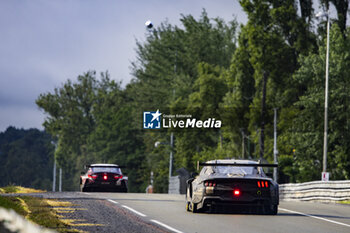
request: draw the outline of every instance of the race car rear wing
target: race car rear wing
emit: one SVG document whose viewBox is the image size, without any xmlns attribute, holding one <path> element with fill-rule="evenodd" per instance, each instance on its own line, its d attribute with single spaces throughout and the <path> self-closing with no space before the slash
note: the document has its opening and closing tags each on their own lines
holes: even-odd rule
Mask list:
<svg viewBox="0 0 350 233">
<path fill-rule="evenodd" d="M 246 163 L 200 163 L 198 160 L 197 165 L 197 170 L 199 170 L 199 166 L 229 166 L 246 167 L 278 167 L 278 164 L 262 164 L 258 163 L 254 164 Z"/>
<path fill-rule="evenodd" d="M 87 169 L 91 167 L 101 167 L 116 168 L 126 168 L 126 166 L 118 165 L 99 165 L 95 166 L 89 165 L 85 165 L 84 168 Z"/>
</svg>

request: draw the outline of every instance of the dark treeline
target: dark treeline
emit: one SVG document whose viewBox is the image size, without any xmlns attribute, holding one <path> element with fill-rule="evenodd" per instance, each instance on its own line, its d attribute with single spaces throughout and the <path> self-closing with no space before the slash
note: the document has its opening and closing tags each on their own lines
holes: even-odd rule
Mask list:
<svg viewBox="0 0 350 233">
<path fill-rule="evenodd" d="M 211 19 L 204 10 L 199 20 L 189 15 L 181 15 L 181 27 L 165 22 L 147 33 L 145 42 L 136 41 L 137 58 L 132 64 L 133 80 L 123 88 L 106 73 L 97 74 L 93 70 L 81 75 L 74 81 L 69 80 L 53 92 L 41 94 L 35 103 L 48 114 L 43 126 L 57 142 L 55 157 L 65 174 L 64 187 L 67 191 L 76 189 L 78 177 L 84 164 L 95 162 L 117 163 L 127 167 L 130 191 L 143 192 L 148 184 L 150 171 L 154 171 L 154 185 L 157 192 L 167 192 L 169 153 L 169 145 L 154 147 L 156 141 L 169 142 L 170 130 L 142 130 L 142 112 L 159 110 L 164 113 L 190 113 L 198 119 L 216 118 L 224 121 L 221 130 L 184 130 L 175 132 L 174 159 L 174 170 L 183 167 L 193 172 L 197 160 L 203 161 L 218 158 L 251 158 L 273 162 L 273 109 L 278 108 L 278 118 L 279 182 L 300 182 L 320 179 L 322 167 L 325 59 L 326 55 L 326 32 L 324 19 L 316 19 L 312 1 L 282 0 L 240 0 L 241 5 L 248 17 L 246 25 L 238 25 L 236 21 L 226 22 L 219 18 Z M 328 169 L 331 173 L 331 179 L 350 179 L 349 111 L 350 49 L 349 32 L 345 26 L 348 1 L 320 1 L 325 11 L 330 3 L 336 6 L 338 18 L 332 20 L 330 41 L 329 128 Z"/>
<path fill-rule="evenodd" d="M 51 138 L 49 134 L 35 129 L 23 130 L 25 129 L 17 129 L 9 126 L 5 132 L 0 133 L 0 187 L 11 185 L 18 185 L 22 186 L 48 190 L 52 189 L 52 180 L 53 158 L 54 147 L 51 143 Z"/>
</svg>

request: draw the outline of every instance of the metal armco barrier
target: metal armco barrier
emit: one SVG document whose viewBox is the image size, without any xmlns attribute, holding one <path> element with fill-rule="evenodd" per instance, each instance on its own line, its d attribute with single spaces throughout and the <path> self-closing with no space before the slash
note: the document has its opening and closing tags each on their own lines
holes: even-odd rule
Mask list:
<svg viewBox="0 0 350 233">
<path fill-rule="evenodd" d="M 350 200 L 350 180 L 346 180 L 342 181 L 315 181 L 303 183 L 293 184 L 283 184 L 279 185 L 280 200 L 287 201 L 307 201 L 330 202 L 334 202 L 346 200 Z"/>
<path fill-rule="evenodd" d="M 18 233 L 55 233 L 56 231 L 51 230 L 43 228 L 25 219 L 14 211 L 3 208 L 0 207 L 0 232 L 9 233 L 15 232 Z"/>
</svg>

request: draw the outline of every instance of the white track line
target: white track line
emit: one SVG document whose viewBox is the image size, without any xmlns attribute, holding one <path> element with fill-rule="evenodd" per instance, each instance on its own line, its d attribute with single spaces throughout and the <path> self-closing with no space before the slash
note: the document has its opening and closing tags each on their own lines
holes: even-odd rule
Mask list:
<svg viewBox="0 0 350 233">
<path fill-rule="evenodd" d="M 125 205 L 123 205 L 121 206 L 139 215 L 143 217 L 146 217 L 146 215 L 140 212 L 135 210 L 136 209 L 132 209 L 132 208 Z M 115 204 L 117 204 L 119 203 L 115 201 L 110 199 L 106 199 L 106 200 Z"/>
<path fill-rule="evenodd" d="M 129 207 L 124 205 L 121 206 L 135 213 L 136 214 L 137 214 L 143 217 L 146 217 L 146 215 Z"/>
<path fill-rule="evenodd" d="M 325 218 L 319 217 L 312 215 L 307 214 L 295 211 L 282 208 L 279 208 L 279 210 L 280 210 L 288 212 L 297 214 L 313 218 L 329 222 L 340 225 L 348 227 L 350 227 L 350 225 L 348 224 L 344 224 L 346 223 L 339 222 L 332 220 L 327 219 Z"/>
<path fill-rule="evenodd" d="M 178 230 L 163 223 L 156 220 L 154 220 L 152 219 L 151 221 L 163 227 L 176 233 L 183 233 L 183 232 Z M 146 217 L 146 215 L 138 211 L 137 211 L 134 209 L 125 205 L 120 205 L 123 207 L 127 209 L 140 216 L 145 217 Z M 106 200 L 115 204 L 117 204 L 119 203 L 115 201 L 110 199 L 108 199 Z"/>
<path fill-rule="evenodd" d="M 119 203 L 115 201 L 110 199 L 108 199 L 106 200 L 115 204 L 117 204 Z"/>
<path fill-rule="evenodd" d="M 153 222 L 165 228 L 167 228 L 167 229 L 177 233 L 183 233 L 183 232 L 178 230 L 163 223 L 156 220 L 150 220 Z"/>
</svg>

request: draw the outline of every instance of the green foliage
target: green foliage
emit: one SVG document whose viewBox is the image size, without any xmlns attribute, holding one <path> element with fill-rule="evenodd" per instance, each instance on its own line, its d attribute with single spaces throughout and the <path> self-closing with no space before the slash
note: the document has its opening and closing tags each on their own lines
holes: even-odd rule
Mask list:
<svg viewBox="0 0 350 233">
<path fill-rule="evenodd" d="M 229 67 L 231 58 L 236 46 L 235 38 L 237 23 L 233 21 L 227 24 L 222 20 L 218 18 L 210 20 L 204 10 L 199 20 L 194 19 L 191 15 L 181 17 L 182 28 L 164 23 L 148 34 L 145 44 L 137 43 L 138 59 L 133 64 L 134 81 L 128 85 L 129 93 L 135 104 L 134 108 L 139 109 L 139 114 L 134 117 L 138 118 L 144 110 L 148 111 L 152 109 L 168 110 L 172 113 L 184 113 L 191 114 L 198 119 L 206 119 L 210 117 L 219 117 L 218 106 L 227 91 L 227 85 L 223 75 L 225 68 Z M 194 151 L 199 152 L 209 147 L 216 146 L 220 137 L 220 133 L 216 131 L 185 130 L 181 132 L 174 132 L 175 138 L 175 168 L 183 167 L 194 170 Z M 161 132 L 143 132 L 144 149 L 147 154 L 148 168 L 155 172 L 155 190 L 165 192 L 167 191 L 169 145 L 154 149 L 154 142 L 159 141 L 169 141 L 170 132 L 161 131 Z"/>
<path fill-rule="evenodd" d="M 331 2 L 335 8 L 337 12 L 337 19 L 336 21 L 341 31 L 345 36 L 346 32 L 346 27 L 347 17 L 349 6 L 349 0 L 321 0 L 322 5 L 325 6 L 326 9 L 330 9 L 329 8 Z"/>
<path fill-rule="evenodd" d="M 4 191 L 0 193 L 16 193 L 18 189 L 17 187 L 13 185 L 11 185 L 1 188 L 1 191 Z"/>
<path fill-rule="evenodd" d="M 94 119 L 92 113 L 93 109 L 93 105 L 96 100 L 96 94 L 99 84 L 95 76 L 95 72 L 87 72 L 87 73 L 78 77 L 77 83 L 73 83 L 70 79 L 61 88 L 57 88 L 54 90 L 54 94 L 49 93 L 40 95 L 36 101 L 37 105 L 47 113 L 48 115 L 43 125 L 45 128 L 53 137 L 58 139 L 57 148 L 55 151 L 55 157 L 60 167 L 64 168 L 65 176 L 65 180 L 71 181 L 64 184 L 65 188 L 69 190 L 76 186 L 72 179 L 78 180 L 78 172 L 83 165 L 76 162 L 85 162 L 85 160 L 81 160 L 80 156 L 88 157 L 85 150 L 88 136 L 93 130 L 95 125 Z M 104 85 L 102 81 L 100 85 Z"/>
<path fill-rule="evenodd" d="M 22 197 L 16 197 L 8 196 L 6 197 L 0 196 L 0 206 L 5 208 L 14 210 L 17 213 L 28 219 L 33 222 L 39 225 L 47 228 L 54 229 L 59 232 L 79 232 L 78 230 L 72 229 L 66 221 L 60 219 L 56 212 L 49 206 L 46 199 L 28 196 Z"/>
<path fill-rule="evenodd" d="M 299 182 L 319 179 L 322 165 L 324 97 L 325 47 L 317 38 L 322 38 L 323 34 L 316 35 L 312 25 L 314 18 L 314 9 L 310 0 L 239 0 L 248 17 L 248 23 L 241 25 L 237 40 L 237 24 L 234 20 L 228 23 L 218 18 L 210 19 L 204 10 L 198 21 L 190 15 L 181 17 L 181 26 L 175 26 L 165 22 L 147 33 L 145 42 L 136 41 L 137 58 L 132 64 L 133 80 L 123 89 L 104 72 L 99 79 L 94 72 L 87 72 L 74 82 L 69 80 L 54 92 L 40 95 L 37 101 L 38 106 L 48 114 L 44 124 L 47 131 L 58 141 L 55 157 L 65 171 L 66 189 L 75 190 L 80 170 L 85 163 L 102 162 L 126 165 L 130 183 L 129 190 L 142 193 L 150 182 L 149 173 L 154 172 L 154 191 L 167 193 L 169 157 L 170 150 L 169 137 L 172 132 L 175 137 L 174 156 L 174 170 L 183 167 L 191 171 L 195 169 L 197 161 L 224 158 L 258 158 L 263 154 L 262 159 L 268 162 L 273 161 L 273 109 L 278 108 L 278 128 L 279 172 L 280 182 Z M 349 75 L 350 61 L 348 32 L 334 23 L 331 31 L 329 122 L 329 169 L 332 179 L 349 179 L 350 164 L 349 131 Z M 222 119 L 222 129 L 142 130 L 142 112 L 158 110 L 163 113 L 191 114 L 193 118 L 204 120 L 209 118 Z M 161 146 L 154 148 L 155 141 L 163 142 Z"/>
<path fill-rule="evenodd" d="M 219 104 L 222 100 L 224 95 L 227 91 L 227 86 L 222 75 L 223 69 L 218 66 L 214 67 L 206 63 L 200 63 L 198 66 L 198 73 L 199 75 L 194 85 L 194 92 L 190 95 L 187 103 L 183 102 L 182 104 L 187 107 L 180 108 L 174 104 L 172 110 L 174 114 L 182 110 L 188 113 L 192 113 L 192 117 L 199 119 L 204 119 L 213 118 L 218 119 L 220 118 L 218 110 L 219 108 Z M 208 148 L 214 147 L 218 144 L 220 137 L 220 132 L 215 130 L 201 129 L 188 129 L 181 132 L 176 132 L 176 161 L 177 167 L 184 167 L 188 169 L 194 169 L 194 166 L 197 160 L 204 160 L 200 159 L 202 152 L 204 157 Z M 197 156 L 193 161 L 194 151 L 195 150 Z"/>
<path fill-rule="evenodd" d="M 293 124 L 291 141 L 297 148 L 296 160 L 299 165 L 300 175 L 299 182 L 305 179 L 318 179 L 322 168 L 323 148 L 323 131 L 324 125 L 319 122 L 324 122 L 324 83 L 326 47 L 322 43 L 318 54 L 311 54 L 307 57 L 302 57 L 300 62 L 302 65 L 294 77 L 297 82 L 309 84 L 305 93 L 295 105 L 299 110 L 294 120 Z M 339 27 L 334 24 L 331 31 L 330 42 L 331 46 L 329 64 L 329 101 L 328 116 L 329 121 L 328 142 L 328 169 L 332 175 L 331 179 L 349 179 L 350 175 L 349 151 L 350 151 L 347 141 L 349 137 L 349 112 L 348 108 L 349 104 L 349 75 L 347 71 L 350 66 L 349 53 L 350 43 L 349 39 L 344 39 Z M 309 169 L 312 165 L 313 169 Z"/>
<path fill-rule="evenodd" d="M 18 213 L 22 215 L 26 215 L 26 212 L 22 206 L 20 201 L 16 198 L 18 197 L 10 197 L 0 196 L 0 207 L 2 207 L 8 209 L 12 209 Z"/>
<path fill-rule="evenodd" d="M 51 144 L 51 138 L 47 133 L 34 129 L 25 130 L 12 127 L 8 127 L 6 131 L 0 134 L 0 186 L 5 186 L 14 184 L 26 187 L 31 187 L 41 189 L 50 189 L 51 183 L 53 160 L 53 147 Z"/>
<path fill-rule="evenodd" d="M 96 79 L 96 72 L 89 72 L 78 77 L 75 83 L 69 80 L 60 88 L 56 88 L 53 94 L 49 93 L 40 95 L 37 101 L 38 106 L 49 114 L 44 123 L 45 128 L 54 136 L 58 139 L 57 147 L 55 153 L 55 157 L 64 172 L 64 179 L 63 188 L 66 190 L 76 190 L 78 187 L 78 183 L 80 172 L 86 164 L 95 163 L 114 163 L 126 166 L 126 171 L 131 171 L 129 174 L 131 191 L 140 191 L 140 187 L 145 180 L 140 179 L 143 175 L 143 171 L 141 168 L 144 157 L 141 151 L 142 145 L 140 137 L 134 133 L 137 128 L 130 118 L 133 114 L 133 110 L 129 104 L 130 100 L 126 95 L 127 91 L 122 91 L 119 84 L 111 80 L 108 73 L 101 73 L 100 80 Z"/>
</svg>

